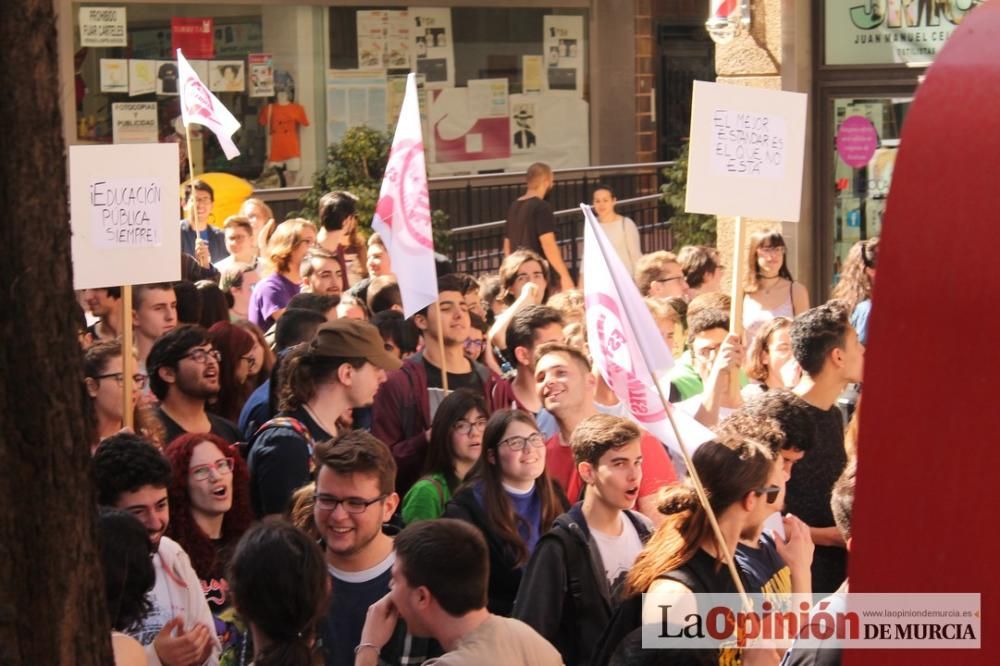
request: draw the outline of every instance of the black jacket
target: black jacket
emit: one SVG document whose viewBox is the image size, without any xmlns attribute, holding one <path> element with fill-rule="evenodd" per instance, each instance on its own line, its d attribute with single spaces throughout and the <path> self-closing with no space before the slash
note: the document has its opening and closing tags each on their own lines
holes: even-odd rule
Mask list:
<svg viewBox="0 0 1000 666">
<path fill-rule="evenodd" d="M 445 508 L 444 517 L 460 519 L 477 527 L 483 534 L 487 544 L 490 563 L 488 590 L 488 610 L 494 614 L 510 618 L 521 581 L 524 568 L 516 566 L 516 558 L 508 545 L 495 533 L 484 509 L 477 500 L 472 487 L 465 487 L 456 494 Z M 564 507 L 569 505 L 557 484 L 552 484 Z"/>
<path fill-rule="evenodd" d="M 541 538 L 527 567 L 514 605 L 513 616 L 531 626 L 559 650 L 567 666 L 585 666 L 590 664 L 596 642 L 604 630 L 617 603 L 617 593 L 610 588 L 599 549 L 589 530 L 580 502 L 557 518 L 552 529 Z M 651 534 L 648 520 L 630 511 L 625 513 L 636 529 L 644 544 Z"/>
</svg>

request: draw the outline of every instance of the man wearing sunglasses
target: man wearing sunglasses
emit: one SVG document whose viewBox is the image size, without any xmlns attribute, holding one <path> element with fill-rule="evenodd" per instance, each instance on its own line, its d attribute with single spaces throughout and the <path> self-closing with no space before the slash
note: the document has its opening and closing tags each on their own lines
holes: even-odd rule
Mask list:
<svg viewBox="0 0 1000 666">
<path fill-rule="evenodd" d="M 233 445 L 241 439 L 236 425 L 224 418 L 207 412 L 205 408 L 207 401 L 216 397 L 220 390 L 220 353 L 212 347 L 206 330 L 199 326 L 185 325 L 169 331 L 157 339 L 149 353 L 146 363 L 152 392 L 160 402 L 155 412 L 165 429 L 165 442 L 170 442 L 180 435 L 192 432 L 199 433 L 212 432 Z"/>
</svg>

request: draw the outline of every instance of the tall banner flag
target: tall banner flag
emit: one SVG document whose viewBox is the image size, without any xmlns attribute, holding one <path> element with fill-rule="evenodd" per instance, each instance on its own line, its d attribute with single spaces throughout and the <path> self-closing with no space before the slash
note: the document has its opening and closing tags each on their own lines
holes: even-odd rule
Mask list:
<svg viewBox="0 0 1000 666">
<path fill-rule="evenodd" d="M 664 395 L 669 395 L 666 374 L 674 366 L 671 353 L 629 272 L 625 268 L 589 206 L 580 204 L 585 217 L 583 267 L 588 343 L 593 362 L 612 391 L 625 404 L 636 423 L 661 441 L 675 454 L 675 460 L 683 459 L 678 441 L 670 422 L 671 416 L 690 454 L 701 444 L 713 438 L 713 433 L 682 411 L 674 410 L 659 397 L 657 383 L 664 387 Z"/>
<path fill-rule="evenodd" d="M 437 300 L 438 294 L 426 169 L 415 74 L 411 72 L 407 77 L 404 100 L 401 109 L 371 228 L 379 233 L 391 258 L 393 270 L 397 276 L 405 316 L 409 317 Z"/>
<path fill-rule="evenodd" d="M 179 90 L 182 118 L 185 126 L 195 123 L 206 127 L 215 134 L 227 158 L 231 160 L 241 153 L 233 141 L 232 136 L 241 126 L 239 122 L 198 77 L 182 53 L 181 49 L 177 49 L 178 66 L 180 77 L 180 86 Z"/>
</svg>

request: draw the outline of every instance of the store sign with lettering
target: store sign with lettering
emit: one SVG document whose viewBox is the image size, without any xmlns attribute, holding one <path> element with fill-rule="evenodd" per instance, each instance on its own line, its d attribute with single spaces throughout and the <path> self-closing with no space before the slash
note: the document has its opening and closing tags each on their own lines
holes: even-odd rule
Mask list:
<svg viewBox="0 0 1000 666">
<path fill-rule="evenodd" d="M 825 65 L 930 64 L 947 39 L 968 13 L 984 0 L 825 0 Z"/>
</svg>

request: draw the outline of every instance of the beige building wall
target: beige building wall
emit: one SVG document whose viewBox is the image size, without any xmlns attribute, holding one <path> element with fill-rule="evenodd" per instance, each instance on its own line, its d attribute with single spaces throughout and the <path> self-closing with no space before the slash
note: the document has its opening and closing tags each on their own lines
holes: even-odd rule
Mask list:
<svg viewBox="0 0 1000 666">
<path fill-rule="evenodd" d="M 717 81 L 721 83 L 810 93 L 812 83 L 812 56 L 810 46 L 811 24 L 810 3 L 794 0 L 752 0 L 751 5 L 751 25 L 749 31 L 743 31 L 727 44 L 716 46 Z M 761 228 L 779 227 L 788 245 L 788 266 L 793 276 L 809 289 L 812 304 L 818 291 L 812 195 L 814 149 L 812 145 L 811 122 L 807 122 L 805 165 L 803 176 L 800 222 L 794 223 L 745 218 L 746 236 Z M 718 223 L 718 246 L 726 266 L 732 268 L 735 219 L 720 216 Z M 733 271 L 729 269 L 726 280 L 728 290 Z M 812 117 L 813 100 L 809 99 L 809 117 Z"/>
</svg>

